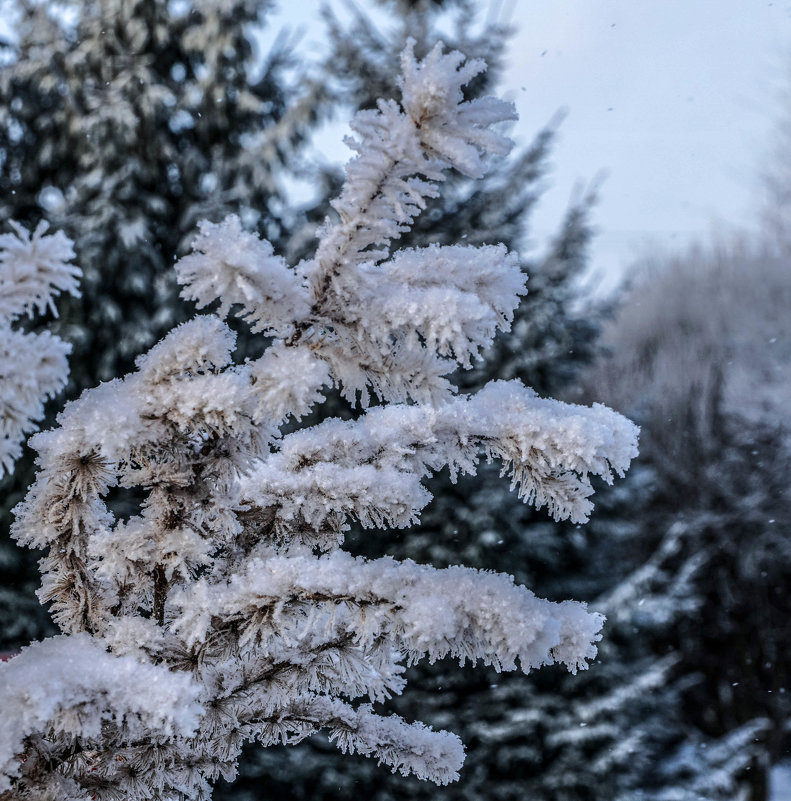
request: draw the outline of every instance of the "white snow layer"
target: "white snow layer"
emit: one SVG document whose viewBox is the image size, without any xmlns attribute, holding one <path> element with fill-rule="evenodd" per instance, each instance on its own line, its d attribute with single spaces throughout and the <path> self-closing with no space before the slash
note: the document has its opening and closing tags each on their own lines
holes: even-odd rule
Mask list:
<svg viewBox="0 0 791 801">
<path fill-rule="evenodd" d="M 24 739 L 34 733 L 78 735 L 83 741 L 100 740 L 102 724 L 125 725 L 129 740 L 155 730 L 165 736 L 177 734 L 187 735 L 196 728 L 200 709 L 196 701 L 200 689 L 186 673 L 172 672 L 165 666 L 146 664 L 131 656 L 113 656 L 87 633 L 53 637 L 25 648 L 19 655 L 0 665 L 0 707 L 3 711 L 3 724 L 0 728 L 0 793 L 11 787 L 10 779 L 19 772 Z"/>
</svg>

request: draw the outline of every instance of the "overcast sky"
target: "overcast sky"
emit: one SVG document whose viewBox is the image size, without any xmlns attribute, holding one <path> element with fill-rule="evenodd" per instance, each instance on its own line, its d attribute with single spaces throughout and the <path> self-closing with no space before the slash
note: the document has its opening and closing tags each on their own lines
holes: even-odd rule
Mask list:
<svg viewBox="0 0 791 801">
<path fill-rule="evenodd" d="M 605 264 L 628 259 L 648 237 L 673 246 L 696 234 L 707 235 L 717 223 L 740 225 L 749 222 L 756 205 L 757 175 L 764 165 L 780 95 L 791 72 L 791 3 L 750 0 L 556 0 L 552 3 L 517 0 L 513 16 L 520 29 L 512 54 L 509 81 L 523 124 L 534 125 L 560 103 L 569 109 L 556 157 L 555 188 L 538 223 L 544 226 L 566 200 L 569 184 L 602 168 L 608 171 L 596 220 L 601 228 L 596 254 Z"/>
<path fill-rule="evenodd" d="M 518 30 L 512 44 L 504 92 L 516 103 L 520 116 L 516 137 L 525 142 L 561 108 L 567 111 L 555 152 L 551 187 L 533 220 L 537 243 L 551 233 L 567 205 L 575 185 L 607 172 L 595 218 L 598 229 L 593 263 L 609 275 L 615 274 L 652 241 L 679 248 L 693 236 L 707 237 L 717 226 L 749 225 L 757 204 L 757 174 L 766 164 L 773 123 L 779 116 L 779 99 L 784 89 L 791 98 L 791 3 L 762 0 L 480 0 L 481 12 L 510 21 Z M 305 28 L 304 46 L 321 48 L 320 0 L 279 0 L 279 10 L 263 33 L 266 40 L 281 25 Z M 321 138 L 331 158 L 345 161 L 349 152 L 339 144 L 343 131 L 338 127 Z M 363 8 L 371 4 L 366 0 L 355 0 Z"/>
<path fill-rule="evenodd" d="M 568 112 L 555 153 L 552 187 L 535 219 L 536 240 L 550 232 L 567 204 L 575 184 L 607 172 L 595 218 L 599 232 L 593 253 L 596 264 L 610 274 L 625 264 L 651 240 L 678 247 L 694 235 L 708 236 L 716 226 L 748 224 L 756 206 L 757 176 L 766 152 L 779 97 L 791 72 L 791 3 L 760 0 L 511 0 L 484 2 L 480 7 L 517 25 L 505 90 L 517 106 L 521 118 L 516 134 L 526 141 L 562 107 Z M 307 25 L 307 40 L 320 40 L 314 20 L 318 2 L 280 3 L 279 22 Z"/>
</svg>

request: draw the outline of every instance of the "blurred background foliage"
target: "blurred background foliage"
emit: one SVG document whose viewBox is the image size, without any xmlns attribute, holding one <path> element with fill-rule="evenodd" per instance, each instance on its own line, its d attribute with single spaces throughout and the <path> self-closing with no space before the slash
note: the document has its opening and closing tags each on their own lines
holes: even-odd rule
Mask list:
<svg viewBox="0 0 791 801">
<path fill-rule="evenodd" d="M 597 510 L 588 526 L 557 525 L 521 504 L 491 465 L 455 485 L 442 473 L 431 481 L 435 499 L 418 526 L 389 539 L 374 531 L 351 531 L 352 550 L 370 557 L 388 553 L 442 566 L 459 563 L 511 573 L 541 596 L 584 600 L 609 617 L 598 659 L 589 671 L 573 677 L 551 667 L 527 676 L 461 668 L 445 662 L 411 668 L 407 693 L 388 704 L 393 711 L 459 732 L 468 747 L 462 781 L 442 790 L 388 773 L 367 759 L 341 756 L 318 736 L 293 748 L 248 748 L 236 783 L 216 788 L 220 799 L 467 799 L 562 801 L 765 801 L 771 768 L 789 754 L 791 559 L 788 410 L 791 399 L 791 231 L 786 220 L 791 182 L 782 170 L 767 171 L 762 235 L 730 236 L 674 254 L 654 253 L 633 266 L 617 298 L 604 302 L 586 285 L 597 186 L 580 189 L 550 242 L 531 241 L 529 220 L 545 186 L 559 120 L 550 121 L 477 183 L 453 176 L 402 245 L 502 242 L 523 253 L 530 288 L 509 336 L 500 338 L 483 363 L 456 378 L 466 392 L 492 379 L 518 377 L 542 393 L 585 403 L 601 401 L 633 417 L 642 427 L 640 458 L 623 483 L 598 489 Z M 410 35 L 420 56 L 438 39 L 488 63 L 489 71 L 468 88 L 471 96 L 498 90 L 512 30 L 481 18 L 469 0 L 377 0 L 325 11 L 326 52 L 303 53 L 298 38 L 284 32 L 262 53 L 255 32 L 268 25 L 269 0 L 85 0 L 54 4 L 13 2 L 15 38 L 2 44 L 0 75 L 0 219 L 33 224 L 43 217 L 72 237 L 85 275 L 82 298 L 63 309 L 58 331 L 75 344 L 68 397 L 133 368 L 135 357 L 192 312 L 178 300 L 170 264 L 187 249 L 197 221 L 237 213 L 293 261 L 310 254 L 314 235 L 343 179 L 339 166 L 314 158 L 324 126 L 397 91 L 398 54 Z M 21 498 L 34 469 L 28 458 L 0 488 L 0 651 L 13 650 L 52 631 L 34 593 L 38 579 L 35 561 L 7 538 L 11 507 Z M 787 162 L 791 126 L 779 126 L 777 163 Z M 242 334 L 240 357 L 261 345 Z M 296 186 L 310 186 L 308 196 L 293 202 Z M 352 413 L 332 397 L 331 413 Z"/>
</svg>

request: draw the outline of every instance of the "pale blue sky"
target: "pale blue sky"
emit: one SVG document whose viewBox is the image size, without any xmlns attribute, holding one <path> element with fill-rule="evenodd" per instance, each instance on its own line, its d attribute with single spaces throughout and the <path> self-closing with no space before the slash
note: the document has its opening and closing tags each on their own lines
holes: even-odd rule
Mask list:
<svg viewBox="0 0 791 801">
<path fill-rule="evenodd" d="M 519 27 L 512 46 L 505 90 L 521 114 L 516 135 L 525 141 L 561 107 L 568 111 L 555 152 L 552 186 L 535 219 L 534 232 L 537 241 L 550 232 L 567 204 L 576 183 L 592 179 L 603 169 L 608 174 L 595 218 L 599 232 L 594 249 L 595 264 L 611 275 L 652 241 L 679 247 L 693 235 L 708 236 L 716 226 L 747 225 L 754 219 L 758 170 L 763 167 L 778 99 L 791 73 L 791 3 L 760 0 L 512 0 L 498 3 L 483 1 L 482 13 L 499 14 Z M 321 42 L 316 13 L 320 2 L 282 2 L 276 21 L 306 26 L 306 41 Z M 332 158 L 347 158 L 343 150 L 331 148 Z"/>
</svg>

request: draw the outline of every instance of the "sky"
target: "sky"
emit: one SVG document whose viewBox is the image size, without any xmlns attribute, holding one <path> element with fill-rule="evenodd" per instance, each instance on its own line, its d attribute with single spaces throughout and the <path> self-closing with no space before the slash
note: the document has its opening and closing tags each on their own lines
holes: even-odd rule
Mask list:
<svg viewBox="0 0 791 801">
<path fill-rule="evenodd" d="M 550 188 L 534 219 L 533 236 L 537 244 L 552 233 L 577 186 L 606 173 L 594 219 L 598 231 L 591 259 L 605 282 L 623 271 L 640 256 L 654 249 L 680 249 L 693 238 L 708 239 L 714 231 L 748 227 L 756 218 L 759 170 L 764 169 L 783 90 L 791 91 L 791 3 L 750 0 L 482 0 L 483 13 L 516 25 L 503 94 L 515 102 L 520 116 L 515 138 L 525 142 L 561 108 L 566 112 L 554 156 Z M 305 28 L 306 40 L 320 45 L 321 35 L 315 12 L 319 2 L 282 3 L 274 22 Z M 332 158 L 346 159 L 343 149 L 330 150 Z"/>
<path fill-rule="evenodd" d="M 597 232 L 590 259 L 603 285 L 614 284 L 640 256 L 657 249 L 682 249 L 691 239 L 706 239 L 719 230 L 749 227 L 757 217 L 760 171 L 768 166 L 773 127 L 780 116 L 783 91 L 791 119 L 791 3 L 762 0 L 480 0 L 481 15 L 511 23 L 516 29 L 502 93 L 515 102 L 520 118 L 514 137 L 524 144 L 561 109 L 566 113 L 555 149 L 549 188 L 533 219 L 532 238 L 538 248 L 554 231 L 576 188 L 605 175 L 594 219 Z M 302 47 L 322 50 L 321 0 L 279 0 L 260 41 L 263 53 L 281 25 L 303 30 Z M 329 159 L 343 162 L 351 155 L 341 144 L 345 126 L 337 125 L 320 137 Z M 372 6 L 370 0 L 352 0 L 364 8 Z M 329 0 L 337 7 L 350 0 Z M 6 31 L 0 12 L 0 35 Z"/>
<path fill-rule="evenodd" d="M 557 0 L 553 2 L 516 2 L 512 20 L 520 26 L 507 79 L 523 124 L 534 125 L 560 104 L 568 109 L 556 155 L 554 189 L 536 224 L 545 227 L 568 197 L 568 186 L 602 169 L 607 171 L 596 219 L 600 233 L 595 252 L 606 267 L 623 265 L 651 244 L 675 249 L 693 237 L 708 237 L 716 228 L 749 225 L 755 218 L 759 192 L 758 176 L 768 163 L 772 128 L 780 114 L 778 102 L 791 77 L 791 4 L 751 0 Z"/>
</svg>

